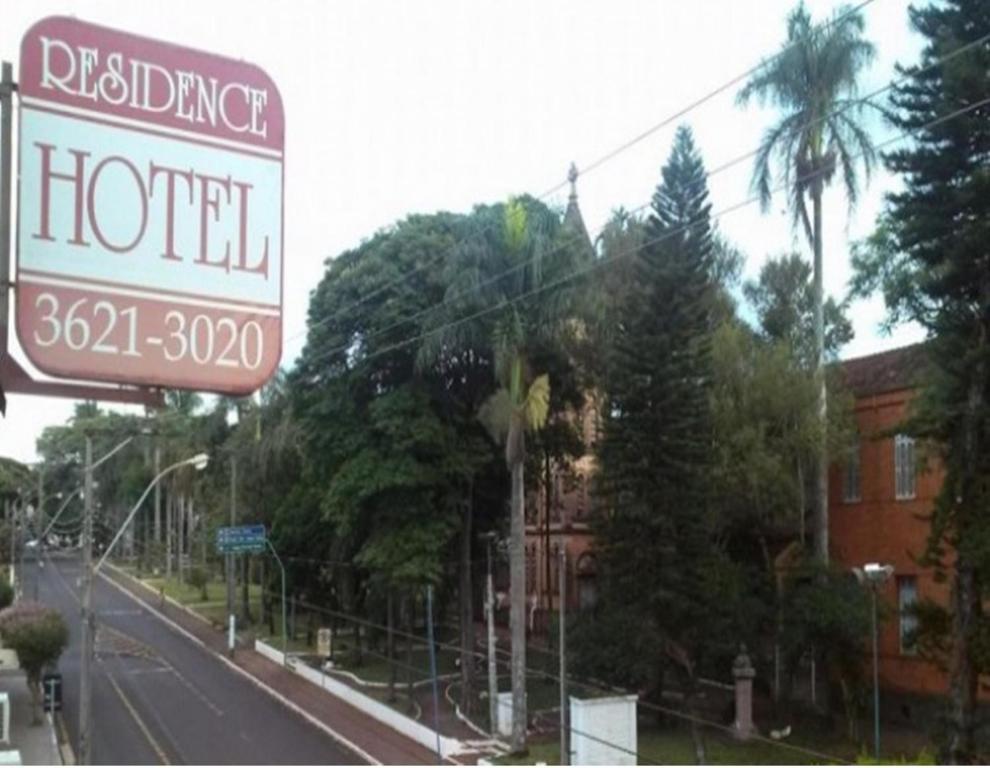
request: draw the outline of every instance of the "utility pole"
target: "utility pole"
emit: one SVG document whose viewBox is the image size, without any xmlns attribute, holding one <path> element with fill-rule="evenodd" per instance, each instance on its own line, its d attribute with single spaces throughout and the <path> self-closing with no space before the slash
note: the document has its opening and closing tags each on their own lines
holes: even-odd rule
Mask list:
<svg viewBox="0 0 990 768">
<path fill-rule="evenodd" d="M 154 492 L 154 541 L 156 548 L 161 545 L 161 499 L 160 486 L 156 484 Z M 156 477 L 160 473 L 161 451 L 160 446 L 156 440 L 154 452 L 154 473 Z"/>
<path fill-rule="evenodd" d="M 492 543 L 494 536 L 493 532 L 486 535 L 487 553 L 486 613 L 487 627 L 488 680 L 490 719 L 490 727 L 493 737 L 497 737 L 498 731 L 498 700 L 497 675 L 494 619 L 495 615 L 495 601 L 492 566 Z"/>
<path fill-rule="evenodd" d="M 95 625 L 92 610 L 92 547 L 93 491 L 92 443 L 91 437 L 86 435 L 85 442 L 84 519 L 83 524 L 82 559 L 82 594 L 81 603 L 82 625 L 82 650 L 80 674 L 79 745 L 79 763 L 83 765 L 91 765 L 91 704 L 92 666 Z"/>
<path fill-rule="evenodd" d="M 235 562 L 233 554 L 225 554 L 227 582 L 227 610 L 230 622 L 235 613 L 235 577 L 234 568 Z M 236 497 L 237 469 L 236 456 L 232 455 L 230 461 L 230 527 L 236 525 Z"/>
<path fill-rule="evenodd" d="M 9 582 L 12 588 L 15 586 L 15 540 L 16 518 L 16 506 L 8 500 L 5 503 L 5 518 L 8 526 L 9 540 Z"/>
<path fill-rule="evenodd" d="M 559 582 L 559 650 L 560 704 L 560 764 L 565 766 L 570 764 L 568 723 L 566 669 L 566 603 L 567 561 L 566 549 L 562 544 L 560 549 Z"/>
<path fill-rule="evenodd" d="M 432 683 L 433 721 L 436 738 L 436 745 L 437 763 L 442 765 L 443 759 L 439 726 L 439 702 L 436 656 L 436 648 L 434 640 L 433 613 L 433 590 L 432 585 L 427 585 L 427 624 L 430 666 L 430 672 Z"/>
<path fill-rule="evenodd" d="M 39 465 L 38 474 L 37 493 L 38 499 L 36 517 L 36 531 L 43 531 L 45 527 L 44 516 L 44 496 L 43 473 L 43 467 Z"/>
</svg>

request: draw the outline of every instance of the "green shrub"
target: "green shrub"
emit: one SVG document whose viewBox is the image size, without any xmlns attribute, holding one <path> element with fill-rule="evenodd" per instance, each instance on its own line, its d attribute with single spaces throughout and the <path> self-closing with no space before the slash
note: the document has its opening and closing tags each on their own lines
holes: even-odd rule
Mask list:
<svg viewBox="0 0 990 768">
<path fill-rule="evenodd" d="M 47 668 L 54 667 L 67 644 L 69 635 L 66 623 L 58 612 L 32 601 L 23 601 L 0 611 L 0 632 L 5 646 L 11 648 L 17 653 L 21 668 L 25 671 L 34 706 L 33 715 L 36 724 L 41 722 L 39 706 L 41 677 Z"/>
<path fill-rule="evenodd" d="M 0 579 L 0 610 L 4 609 L 12 604 L 14 597 L 14 588 L 12 587 L 7 579 Z"/>
<path fill-rule="evenodd" d="M 192 567 L 188 575 L 188 582 L 192 587 L 200 590 L 201 600 L 205 602 L 209 599 L 207 588 L 209 580 L 209 576 L 204 568 L 198 567 Z"/>
<path fill-rule="evenodd" d="M 934 754 L 930 752 L 927 748 L 923 748 L 914 759 L 910 759 L 903 756 L 895 759 L 885 758 L 878 760 L 864 750 L 857 757 L 856 763 L 859 765 L 935 765 L 936 763 Z"/>
</svg>

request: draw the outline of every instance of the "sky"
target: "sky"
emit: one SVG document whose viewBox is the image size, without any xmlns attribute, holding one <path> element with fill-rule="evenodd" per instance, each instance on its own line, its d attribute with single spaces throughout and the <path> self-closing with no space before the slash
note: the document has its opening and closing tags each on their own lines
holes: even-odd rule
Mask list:
<svg viewBox="0 0 990 768">
<path fill-rule="evenodd" d="M 21 36 L 37 19 L 58 14 L 250 62 L 266 70 L 281 92 L 286 118 L 285 174 L 283 364 L 289 366 L 303 348 L 308 297 L 324 273 L 326 260 L 413 212 L 459 211 L 524 192 L 538 195 L 564 181 L 571 161 L 583 168 L 743 73 L 780 48 L 792 0 L 672 0 L 597 2 L 570 0 L 500 0 L 491 2 L 372 0 L 274 2 L 190 0 L 150 3 L 96 0 L 35 1 L 6 4 L 0 32 L 0 57 L 17 65 Z M 637 208 L 650 199 L 678 122 L 690 124 L 708 169 L 754 150 L 776 115 L 769 109 L 737 107 L 734 86 L 578 179 L 579 203 L 592 238 L 616 207 Z M 720 217 L 719 212 L 751 198 L 749 161 L 708 179 L 719 230 L 747 256 L 744 277 L 754 277 L 768 257 L 807 248 L 778 195 L 766 215 L 754 204 Z M 842 192 L 830 189 L 824 203 L 825 289 L 843 298 L 850 277 L 849 246 L 870 233 L 886 194 L 899 182 L 880 168 L 852 212 Z M 877 58 L 862 80 L 863 94 L 884 87 L 895 75 L 893 65 L 917 60 L 922 40 L 909 29 L 906 0 L 874 0 L 863 10 L 867 36 L 877 44 Z M 72 413 L 73 401 L 10 394 L 0 430 L 0 455 L 34 462 L 35 441 L 45 426 L 63 422 Z M 920 328 L 904 327 L 887 336 L 879 331 L 884 305 L 877 299 L 850 306 L 856 338 L 843 351 L 844 358 L 867 354 L 920 340 Z M 817 21 L 841 6 L 832 0 L 810 0 L 806 3 Z M 898 134 L 877 118 L 868 125 L 878 143 Z M 562 209 L 568 193 L 564 187 L 545 199 Z"/>
</svg>

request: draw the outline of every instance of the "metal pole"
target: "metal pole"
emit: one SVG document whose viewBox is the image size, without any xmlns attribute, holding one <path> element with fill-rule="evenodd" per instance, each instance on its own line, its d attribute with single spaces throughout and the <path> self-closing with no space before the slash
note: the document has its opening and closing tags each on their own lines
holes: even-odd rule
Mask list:
<svg viewBox="0 0 990 768">
<path fill-rule="evenodd" d="M 157 550 L 161 543 L 161 497 L 160 486 L 156 485 L 154 499 L 154 542 Z M 154 453 L 154 473 L 157 477 L 160 471 L 161 453 L 160 446 L 156 443 Z"/>
<path fill-rule="evenodd" d="M 91 733 L 92 723 L 91 704 L 92 688 L 91 669 L 94 639 L 94 621 L 91 607 L 92 601 L 92 541 L 93 493 L 92 440 L 87 434 L 85 441 L 84 517 L 82 551 L 83 556 L 82 569 L 82 592 L 81 603 L 82 625 L 82 643 L 80 675 L 79 748 L 79 763 L 85 765 L 91 764 Z"/>
<path fill-rule="evenodd" d="M 490 535 L 487 540 L 487 572 L 486 603 L 488 666 L 488 678 L 490 709 L 490 727 L 493 737 L 497 736 L 498 731 L 497 670 L 495 654 L 496 650 L 495 629 L 494 624 L 495 604 L 491 554 L 492 540 Z"/>
<path fill-rule="evenodd" d="M 567 702 L 566 663 L 566 601 L 567 565 L 566 548 L 561 545 L 560 554 L 559 589 L 559 666 L 560 688 L 560 764 L 565 766 L 570 764 Z"/>
<path fill-rule="evenodd" d="M 35 530 L 44 530 L 45 525 L 44 520 L 44 495 L 43 472 L 43 466 L 39 466 L 38 473 L 38 503 L 36 517 Z M 34 550 L 35 558 L 35 567 L 33 577 L 33 599 L 38 602 L 39 594 L 39 582 L 41 550 L 43 543 L 43 538 L 35 538 L 35 546 Z"/>
<path fill-rule="evenodd" d="M 18 500 L 14 506 L 14 515 L 15 525 L 14 529 L 15 539 L 18 545 L 14 550 L 18 563 L 17 574 L 15 578 L 15 593 L 19 596 L 23 594 L 23 551 L 24 547 L 23 536 L 23 530 L 25 518 L 22 500 Z"/>
<path fill-rule="evenodd" d="M 283 564 L 270 540 L 266 536 L 266 542 L 281 570 L 281 601 L 283 650 L 284 661 L 288 661 L 287 636 L 286 599 L 286 573 Z"/>
<path fill-rule="evenodd" d="M 227 553 L 227 622 L 229 638 L 228 643 L 230 655 L 234 656 L 234 639 L 236 635 L 236 624 L 237 620 L 234 616 L 235 587 L 234 580 L 234 554 Z M 231 527 L 237 524 L 237 456 L 230 456 L 230 523 Z M 285 606 L 283 602 L 283 611 Z"/>
<path fill-rule="evenodd" d="M 8 354 L 9 331 L 8 326 L 11 283 L 10 278 L 11 218 L 12 166 L 12 127 L 13 95 L 16 85 L 13 80 L 11 63 L 3 62 L 0 68 L 0 284 L 0 344 L 0 354 Z"/>
<path fill-rule="evenodd" d="M 12 589 L 15 585 L 14 552 L 15 543 L 14 522 L 14 508 L 10 501 L 6 499 L 5 504 L 5 519 L 8 528 L 9 542 L 9 582 Z"/>
<path fill-rule="evenodd" d="M 432 608 L 432 585 L 427 585 L 427 622 L 430 668 L 432 683 L 433 709 L 434 728 L 436 736 L 436 751 L 438 764 L 443 762 L 439 729 L 437 664 L 434 641 L 433 613 Z"/>
<path fill-rule="evenodd" d="M 875 584 L 872 590 L 872 623 L 873 645 L 873 671 L 874 703 L 874 726 L 875 748 L 875 757 L 879 762 L 880 756 L 880 735 L 879 712 L 879 689 L 878 666 L 878 640 L 877 617 L 877 592 Z"/>
</svg>

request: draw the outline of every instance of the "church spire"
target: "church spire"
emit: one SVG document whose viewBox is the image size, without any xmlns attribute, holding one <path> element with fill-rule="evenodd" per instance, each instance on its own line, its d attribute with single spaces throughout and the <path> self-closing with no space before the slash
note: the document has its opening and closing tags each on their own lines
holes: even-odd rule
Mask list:
<svg viewBox="0 0 990 768">
<path fill-rule="evenodd" d="M 572 162 L 569 169 L 567 177 L 570 184 L 570 191 L 568 202 L 563 221 L 563 226 L 576 234 L 590 248 L 594 248 L 584 222 L 578 203 L 576 184 L 579 174 L 576 165 Z"/>
</svg>

